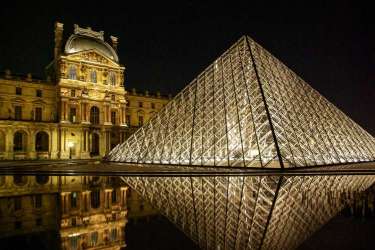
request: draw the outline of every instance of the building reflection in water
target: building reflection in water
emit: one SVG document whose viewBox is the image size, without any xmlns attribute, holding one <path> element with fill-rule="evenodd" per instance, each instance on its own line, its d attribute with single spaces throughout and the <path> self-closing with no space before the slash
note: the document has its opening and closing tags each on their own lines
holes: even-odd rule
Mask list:
<svg viewBox="0 0 375 250">
<path fill-rule="evenodd" d="M 125 228 L 127 221 L 127 193 L 128 187 L 117 177 L 57 176 L 0 176 L 0 235 L 3 243 L 5 238 L 19 238 L 23 235 L 27 236 L 34 235 L 41 237 L 47 246 L 59 245 L 62 250 L 74 249 L 121 249 L 125 247 Z"/>
</svg>

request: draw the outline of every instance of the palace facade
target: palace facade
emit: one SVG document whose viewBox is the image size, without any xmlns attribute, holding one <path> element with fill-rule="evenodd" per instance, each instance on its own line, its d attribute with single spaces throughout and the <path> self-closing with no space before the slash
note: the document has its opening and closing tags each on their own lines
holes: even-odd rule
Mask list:
<svg viewBox="0 0 375 250">
<path fill-rule="evenodd" d="M 57 249 L 67 250 L 92 249 L 120 250 L 126 247 L 125 238 L 125 229 L 127 222 L 127 193 L 128 187 L 117 177 L 58 176 L 0 176 L 0 237 L 4 243 L 8 241 L 15 245 L 18 240 L 28 239 L 32 242 L 41 241 L 49 248 L 53 245 Z"/>
<path fill-rule="evenodd" d="M 46 80 L 33 79 L 31 74 L 24 76 L 14 75 L 10 70 L 6 70 L 0 77 L 0 159 L 16 160 L 21 159 L 85 159 L 105 156 L 115 145 L 124 141 L 137 128 L 145 123 L 169 101 L 170 97 L 163 96 L 159 93 L 151 94 L 147 91 L 139 94 L 134 88 L 129 94 L 125 89 L 124 85 L 125 77 L 125 67 L 119 63 L 117 51 L 118 39 L 110 35 L 111 45 L 104 40 L 104 31 L 94 31 L 89 27 L 84 29 L 75 24 L 73 33 L 65 40 L 63 36 L 63 23 L 55 23 L 55 36 L 54 59 L 46 68 Z"/>
</svg>

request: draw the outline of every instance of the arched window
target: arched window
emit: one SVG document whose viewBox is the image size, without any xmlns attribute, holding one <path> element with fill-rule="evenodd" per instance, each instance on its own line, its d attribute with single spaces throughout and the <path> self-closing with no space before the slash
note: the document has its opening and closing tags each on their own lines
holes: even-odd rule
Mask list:
<svg viewBox="0 0 375 250">
<path fill-rule="evenodd" d="M 14 141 L 13 149 L 15 152 L 26 151 L 27 139 L 27 134 L 23 131 L 17 131 L 14 135 Z"/>
<path fill-rule="evenodd" d="M 91 107 L 90 112 L 90 122 L 93 124 L 99 124 L 99 108 L 95 107 L 97 106 L 92 106 L 94 107 Z"/>
<path fill-rule="evenodd" d="M 69 79 L 76 80 L 77 78 L 77 71 L 75 66 L 70 66 L 69 69 L 68 73 L 68 77 Z"/>
<path fill-rule="evenodd" d="M 91 70 L 90 77 L 92 83 L 97 83 L 97 74 L 95 70 L 93 70 L 92 72 Z"/>
<path fill-rule="evenodd" d="M 109 76 L 109 83 L 113 86 L 117 85 L 116 84 L 116 74 L 114 72 L 110 72 L 108 78 Z"/>
<path fill-rule="evenodd" d="M 35 150 L 38 152 L 45 152 L 49 151 L 49 136 L 46 132 L 42 131 L 41 131 L 37 133 L 36 136 Z"/>
</svg>

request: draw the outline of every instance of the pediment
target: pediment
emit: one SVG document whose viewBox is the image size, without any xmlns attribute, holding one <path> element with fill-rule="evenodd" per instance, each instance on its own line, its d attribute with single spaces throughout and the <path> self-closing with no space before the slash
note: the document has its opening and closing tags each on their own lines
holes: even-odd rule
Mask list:
<svg viewBox="0 0 375 250">
<path fill-rule="evenodd" d="M 19 97 L 14 97 L 16 98 L 12 98 L 10 101 L 12 102 L 21 103 L 27 102 L 25 100 Z"/>
<path fill-rule="evenodd" d="M 41 100 L 36 100 L 31 102 L 34 104 L 37 105 L 44 105 L 47 103 L 45 101 Z"/>
<path fill-rule="evenodd" d="M 95 49 L 91 49 L 89 50 L 81 51 L 67 55 L 66 58 L 74 60 L 82 61 L 86 61 L 103 64 L 108 65 L 106 66 L 118 67 L 119 65 L 111 59 L 99 51 Z"/>
</svg>

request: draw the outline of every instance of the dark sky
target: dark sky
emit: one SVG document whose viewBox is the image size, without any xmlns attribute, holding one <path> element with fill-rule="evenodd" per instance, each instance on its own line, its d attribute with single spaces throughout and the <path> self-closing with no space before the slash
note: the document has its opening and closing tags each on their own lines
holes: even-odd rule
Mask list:
<svg viewBox="0 0 375 250">
<path fill-rule="evenodd" d="M 182 4 L 168 5 L 151 5 L 144 1 L 138 1 L 138 6 L 129 6 L 130 1 L 98 1 L 82 2 L 77 0 L 73 2 L 61 1 L 58 7 L 44 2 L 30 6 L 14 1 L 10 4 L 2 2 L 0 10 L 0 72 L 7 68 L 17 73 L 31 72 L 35 75 L 43 76 L 44 67 L 52 60 L 54 41 L 54 21 L 64 22 L 65 39 L 72 33 L 74 22 L 83 27 L 90 26 L 95 30 L 104 30 L 107 40 L 111 34 L 119 37 L 119 53 L 120 61 L 126 68 L 126 78 L 125 87 L 175 94 L 187 84 L 201 71 L 240 37 L 246 33 L 282 61 L 348 115 L 375 136 L 375 120 L 374 116 L 375 98 L 375 33 L 371 7 L 344 1 L 326 3 L 317 1 L 300 1 L 294 3 L 283 1 L 279 4 L 248 1 L 246 5 L 226 0 L 226 5 L 218 6 L 211 3 L 188 1 Z M 123 7 L 116 4 L 123 3 Z"/>
</svg>

